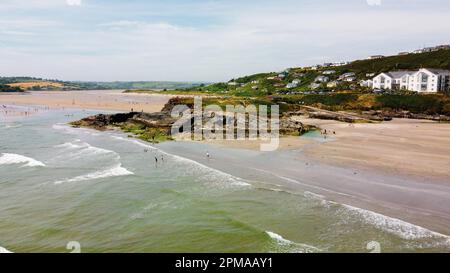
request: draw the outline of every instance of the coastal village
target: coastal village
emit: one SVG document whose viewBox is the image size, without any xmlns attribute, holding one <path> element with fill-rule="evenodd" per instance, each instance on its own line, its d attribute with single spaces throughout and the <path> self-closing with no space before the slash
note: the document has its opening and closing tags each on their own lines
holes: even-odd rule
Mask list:
<svg viewBox="0 0 450 273">
<path fill-rule="evenodd" d="M 291 68 L 276 73 L 260 74 L 231 80 L 227 84 L 229 90 L 263 92 L 270 94 L 303 94 L 307 93 L 318 94 L 339 91 L 359 91 L 379 93 L 398 91 L 408 91 L 422 93 L 445 93 L 450 91 L 450 64 L 427 65 L 429 60 L 436 60 L 435 56 L 426 57 L 427 54 L 443 54 L 447 57 L 441 61 L 447 62 L 450 50 L 450 45 L 441 45 L 433 47 L 428 47 L 408 52 L 401 52 L 393 56 L 376 55 L 370 56 L 365 60 L 332 62 L 307 67 Z M 408 69 L 400 69 L 404 66 L 408 66 Z M 424 58 L 428 60 L 422 62 Z"/>
</svg>

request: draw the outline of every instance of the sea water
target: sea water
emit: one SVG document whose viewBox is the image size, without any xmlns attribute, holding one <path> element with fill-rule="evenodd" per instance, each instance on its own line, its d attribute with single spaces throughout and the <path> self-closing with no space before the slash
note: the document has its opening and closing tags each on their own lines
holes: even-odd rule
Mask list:
<svg viewBox="0 0 450 273">
<path fill-rule="evenodd" d="M 403 221 L 362 209 L 328 201 L 323 197 L 312 192 L 290 193 L 277 189 L 269 184 L 263 187 L 232 174 L 217 170 L 202 163 L 165 152 L 162 148 L 139 141 L 118 132 L 103 132 L 67 126 L 68 122 L 98 113 L 97 111 L 61 110 L 41 113 L 31 116 L 0 120 L 0 252 L 70 252 L 66 247 L 70 241 L 79 243 L 82 252 L 368 252 L 376 250 L 395 252 L 446 252 L 450 243 L 448 237 Z"/>
</svg>

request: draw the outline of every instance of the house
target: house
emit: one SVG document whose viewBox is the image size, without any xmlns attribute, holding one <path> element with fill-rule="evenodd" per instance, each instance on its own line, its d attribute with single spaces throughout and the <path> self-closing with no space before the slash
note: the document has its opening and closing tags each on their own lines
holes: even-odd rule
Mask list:
<svg viewBox="0 0 450 273">
<path fill-rule="evenodd" d="M 320 87 L 322 85 L 319 83 L 312 83 L 310 86 L 311 89 L 316 89 Z"/>
<path fill-rule="evenodd" d="M 338 87 L 336 86 L 340 83 L 337 81 L 332 81 L 328 83 L 327 84 L 328 89 L 329 88 L 333 88 Z"/>
<path fill-rule="evenodd" d="M 331 75 L 336 73 L 336 71 L 334 70 L 326 70 L 321 73 L 324 75 Z"/>
<path fill-rule="evenodd" d="M 440 45 L 436 47 L 438 50 L 446 50 L 450 49 L 450 45 Z"/>
<path fill-rule="evenodd" d="M 403 56 L 408 55 L 411 53 L 409 52 L 402 52 L 398 53 L 399 56 Z"/>
<path fill-rule="evenodd" d="M 369 80 L 371 79 L 367 80 L 364 80 L 360 81 L 360 86 L 363 87 L 373 88 L 373 80 Z"/>
<path fill-rule="evenodd" d="M 349 76 L 345 78 L 344 77 L 343 81 L 350 82 L 356 81 L 357 80 L 356 76 Z"/>
<path fill-rule="evenodd" d="M 368 58 L 369 60 L 373 60 L 385 58 L 385 56 L 381 55 L 372 55 L 374 56 L 369 56 Z"/>
<path fill-rule="evenodd" d="M 251 86 L 252 90 L 258 90 L 260 88 L 257 86 L 252 86 L 252 88 Z"/>
<path fill-rule="evenodd" d="M 430 92 L 434 93 L 439 92 L 446 92 L 450 91 L 450 70 L 432 69 L 423 68 L 417 71 L 398 71 L 382 73 L 373 78 L 373 88 L 376 89 L 399 90 L 406 90 L 418 92 Z"/>
<path fill-rule="evenodd" d="M 332 65 L 336 67 L 343 66 L 351 63 L 346 61 L 342 61 L 340 62 L 336 62 Z"/>
<path fill-rule="evenodd" d="M 228 82 L 228 85 L 231 86 L 236 86 L 239 84 L 236 82 Z"/>
<path fill-rule="evenodd" d="M 366 73 L 366 77 L 369 78 L 373 78 L 375 75 L 375 73 Z"/>
<path fill-rule="evenodd" d="M 281 88 L 285 87 L 285 85 L 281 83 L 276 83 L 278 84 L 274 84 L 274 87 Z"/>
<path fill-rule="evenodd" d="M 347 78 L 351 77 L 355 77 L 356 74 L 353 72 L 350 72 L 342 74 L 339 78 L 339 80 L 345 80 Z"/>
<path fill-rule="evenodd" d="M 259 80 L 254 80 L 250 82 L 252 83 L 250 84 L 259 84 Z"/>
<path fill-rule="evenodd" d="M 291 82 L 294 84 L 295 84 L 299 85 L 301 82 L 301 80 L 297 79 L 295 79 Z"/>
<path fill-rule="evenodd" d="M 290 83 L 286 85 L 286 88 L 292 89 L 290 88 L 295 88 L 299 85 L 292 83 Z"/>
<path fill-rule="evenodd" d="M 376 89 L 385 89 L 392 90 L 399 89 L 397 90 L 403 89 L 407 89 L 408 84 L 409 80 L 409 76 L 413 74 L 415 72 L 413 71 L 396 71 L 392 72 L 382 73 L 373 78 L 373 88 Z"/>
<path fill-rule="evenodd" d="M 434 92 L 432 93 L 441 92 L 450 92 L 450 70 L 432 69 L 421 69 L 410 76 L 408 85 L 407 90 L 419 92 Z"/>
<path fill-rule="evenodd" d="M 316 77 L 314 81 L 317 82 L 322 82 L 322 83 L 330 81 L 329 80 L 329 78 L 325 76 L 320 76 Z"/>
</svg>

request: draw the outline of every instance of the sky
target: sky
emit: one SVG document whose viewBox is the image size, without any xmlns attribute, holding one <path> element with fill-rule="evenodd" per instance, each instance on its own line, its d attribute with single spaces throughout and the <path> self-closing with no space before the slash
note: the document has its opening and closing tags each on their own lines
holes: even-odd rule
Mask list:
<svg viewBox="0 0 450 273">
<path fill-rule="evenodd" d="M 144 80 L 153 81 L 226 81 L 235 77 L 262 72 L 279 71 L 289 67 L 305 66 L 326 62 L 354 60 L 377 54 L 387 55 L 434 45 L 450 43 L 450 0 L 229 0 L 0 0 L 0 76 L 32 76 L 52 79 L 90 81 L 133 81 Z"/>
</svg>

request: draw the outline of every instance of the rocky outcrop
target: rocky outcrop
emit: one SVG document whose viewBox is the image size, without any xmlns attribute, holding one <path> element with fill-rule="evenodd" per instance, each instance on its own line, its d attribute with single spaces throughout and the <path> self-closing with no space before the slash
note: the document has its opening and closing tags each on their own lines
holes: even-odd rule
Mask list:
<svg viewBox="0 0 450 273">
<path fill-rule="evenodd" d="M 116 128 L 136 127 L 136 125 L 143 130 L 150 130 L 155 129 L 160 131 L 169 136 L 171 135 L 171 128 L 177 119 L 172 118 L 170 114 L 173 107 L 181 103 L 185 105 L 187 101 L 174 98 L 167 103 L 161 112 L 155 113 L 149 113 L 137 112 L 125 113 L 106 115 L 102 114 L 91 116 L 75 122 L 71 123 L 74 127 L 87 127 L 99 130 L 106 130 Z M 311 126 L 305 125 L 300 122 L 293 119 L 288 115 L 284 115 L 280 118 L 279 127 L 281 135 L 295 135 L 302 134 L 308 131 L 316 128 Z M 203 120 L 203 124 L 208 124 L 212 116 L 207 114 L 203 117 L 199 117 Z M 216 123 L 222 123 L 224 127 L 224 130 L 226 130 L 227 119 L 231 116 L 224 116 L 223 120 L 216 121 Z M 248 120 L 245 125 L 246 134 L 248 134 L 248 128 L 256 128 L 257 124 L 251 124 L 254 126 L 250 126 Z M 239 126 L 235 120 L 235 129 Z M 192 121 L 191 128 L 192 132 L 194 129 Z"/>
</svg>

